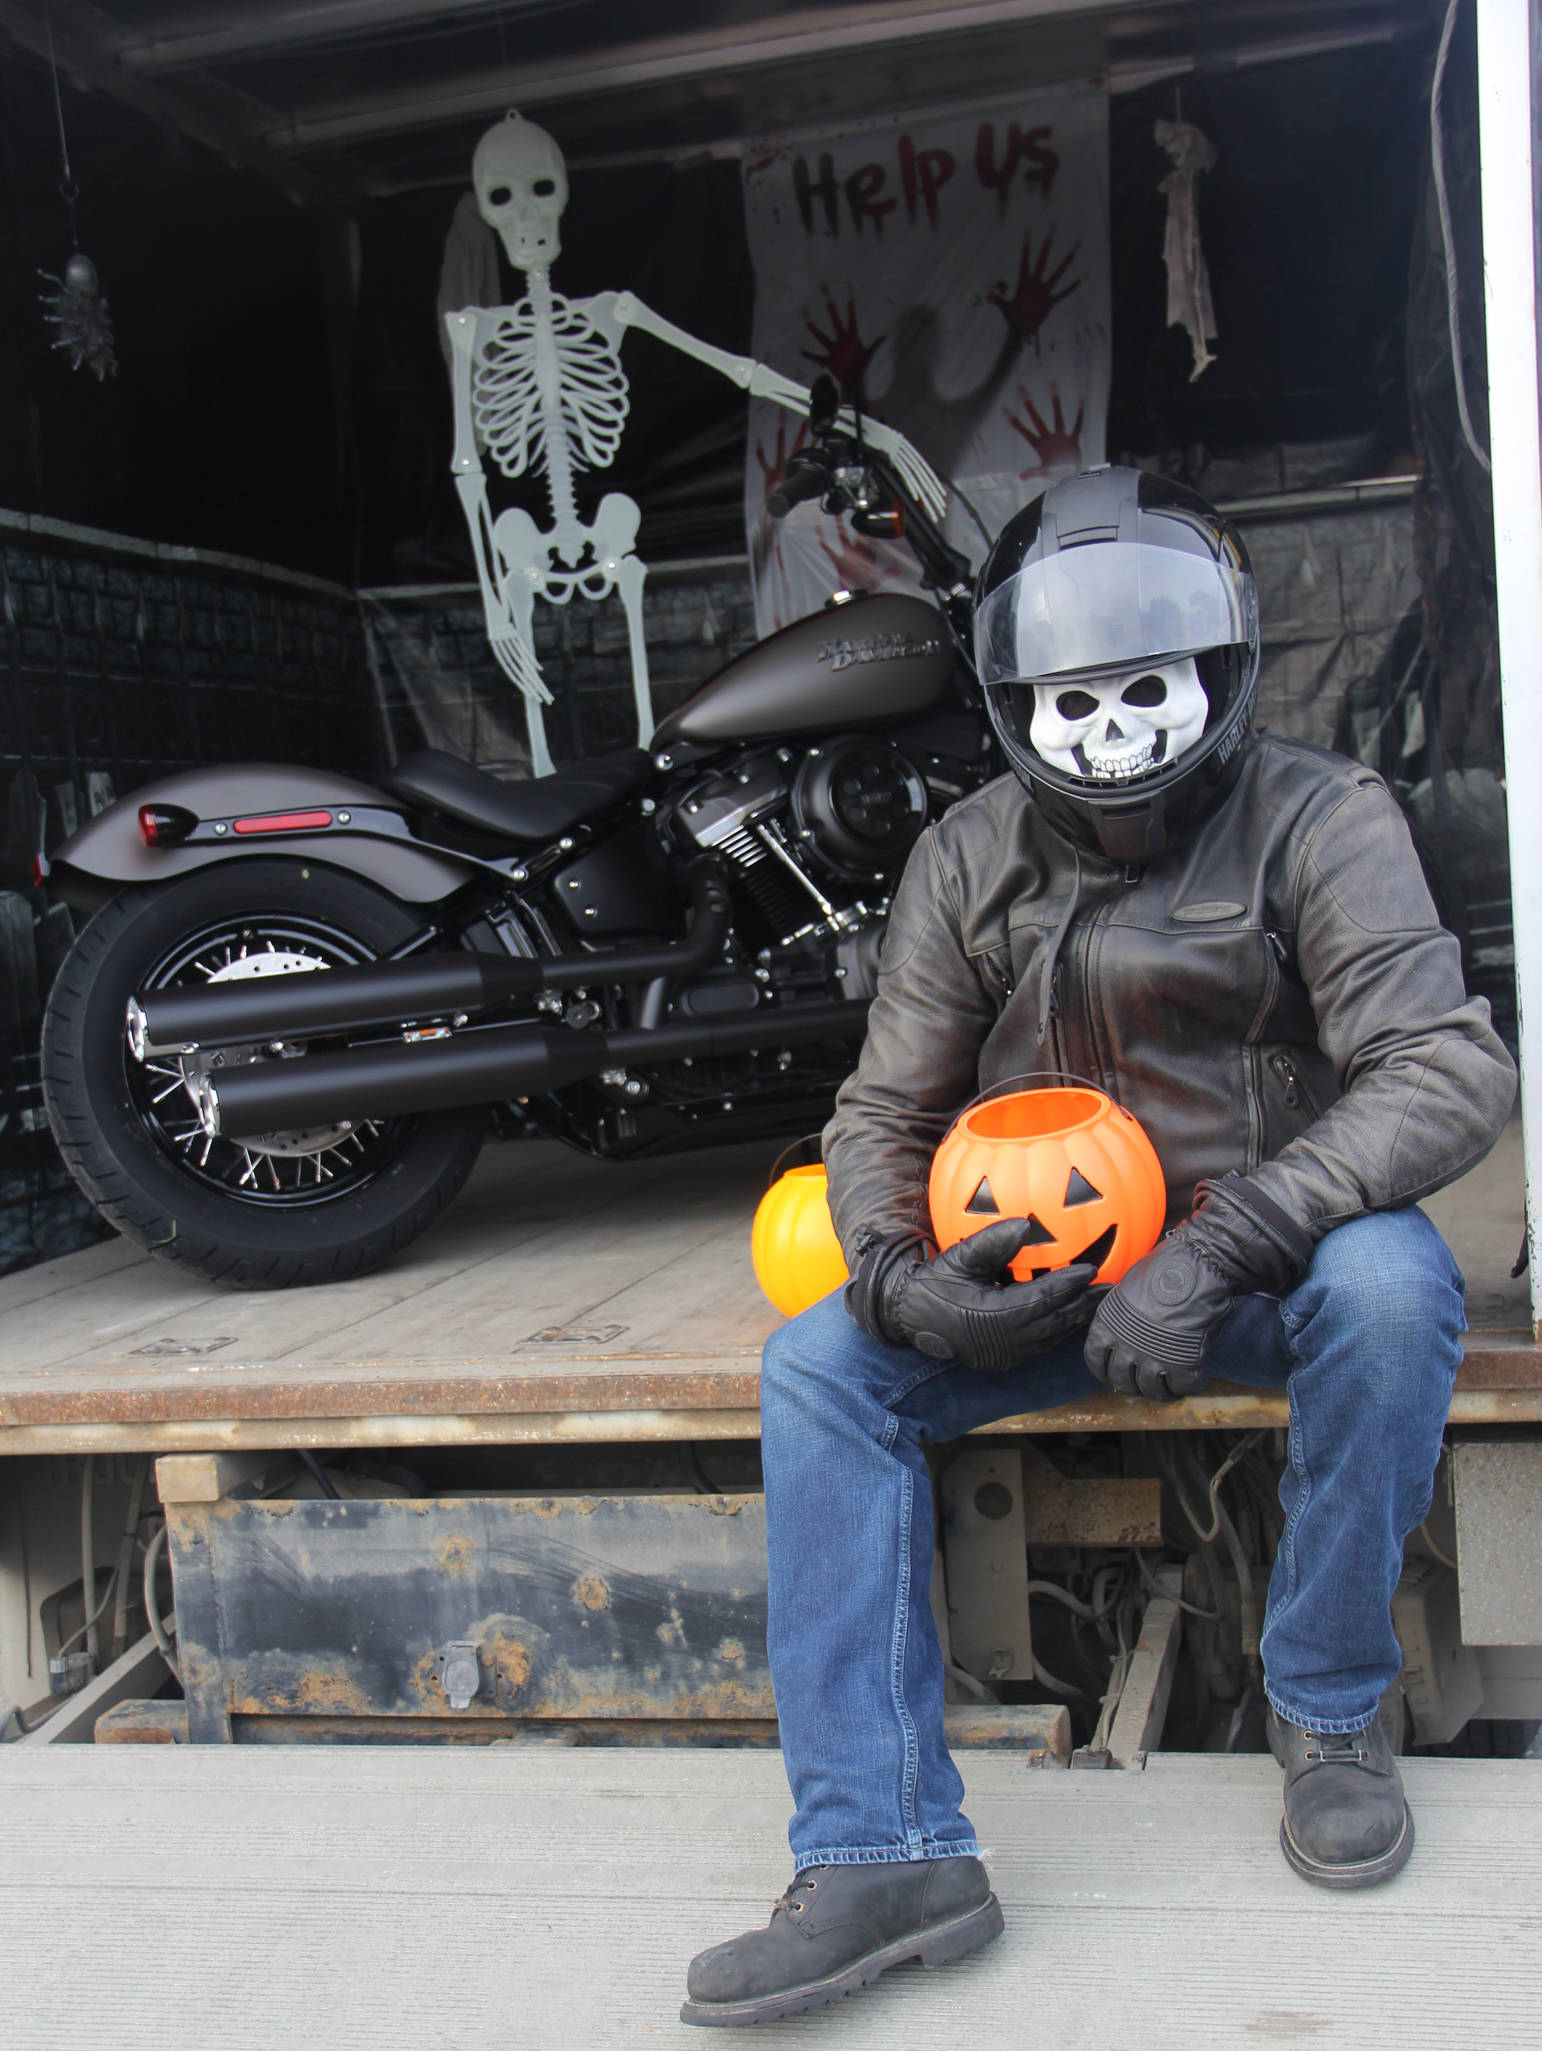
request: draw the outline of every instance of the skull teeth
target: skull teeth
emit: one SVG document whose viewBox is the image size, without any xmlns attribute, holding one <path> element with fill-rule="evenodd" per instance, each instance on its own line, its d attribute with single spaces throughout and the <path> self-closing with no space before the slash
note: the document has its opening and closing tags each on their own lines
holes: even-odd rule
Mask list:
<svg viewBox="0 0 1542 2051">
<path fill-rule="evenodd" d="M 1148 743 L 1134 754 L 1110 756 L 1089 752 L 1089 759 L 1093 774 L 1099 778 L 1116 780 L 1139 774 L 1151 766 L 1154 756 L 1154 747 Z"/>
<path fill-rule="evenodd" d="M 1101 781 L 1123 782 L 1143 774 L 1158 764 L 1165 754 L 1166 733 L 1161 731 L 1153 741 L 1146 743 L 1134 752 L 1111 753 L 1089 749 L 1080 743 L 1072 750 L 1081 773 Z"/>
</svg>

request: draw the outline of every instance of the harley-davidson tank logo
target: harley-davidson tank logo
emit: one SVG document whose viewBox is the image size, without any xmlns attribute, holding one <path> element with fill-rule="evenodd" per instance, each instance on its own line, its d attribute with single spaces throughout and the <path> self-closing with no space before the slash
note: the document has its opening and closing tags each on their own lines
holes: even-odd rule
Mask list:
<svg viewBox="0 0 1542 2051">
<path fill-rule="evenodd" d="M 828 663 L 837 673 L 852 665 L 938 654 L 943 649 L 940 637 L 919 638 L 905 634 L 895 633 L 867 637 L 862 639 L 834 638 L 820 646 L 816 660 Z"/>
</svg>

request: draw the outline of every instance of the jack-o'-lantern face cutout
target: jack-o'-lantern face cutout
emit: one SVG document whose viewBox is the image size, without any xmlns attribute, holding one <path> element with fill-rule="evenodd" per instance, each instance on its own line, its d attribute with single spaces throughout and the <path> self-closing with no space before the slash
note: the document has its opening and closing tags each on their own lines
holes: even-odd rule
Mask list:
<svg viewBox="0 0 1542 2051">
<path fill-rule="evenodd" d="M 1029 1233 L 1011 1271 L 1021 1281 L 1076 1263 L 1093 1263 L 1099 1283 L 1115 1282 L 1157 1242 L 1166 1210 L 1165 1183 L 1151 1143 L 1133 1116 L 1091 1088 L 1047 1088 L 1000 1097 L 971 1108 L 957 1122 L 936 1153 L 930 1177 L 931 1211 L 939 1246 L 946 1247 L 1001 1217 L 1026 1217 Z"/>
</svg>

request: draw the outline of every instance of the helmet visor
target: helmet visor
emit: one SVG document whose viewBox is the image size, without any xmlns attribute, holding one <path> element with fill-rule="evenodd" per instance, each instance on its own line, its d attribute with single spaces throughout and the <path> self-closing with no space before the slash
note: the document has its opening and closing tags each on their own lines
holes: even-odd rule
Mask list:
<svg viewBox="0 0 1542 2051">
<path fill-rule="evenodd" d="M 975 615 L 975 641 L 981 684 L 1028 682 L 1069 674 L 1117 668 L 1256 640 L 1258 595 L 1250 572 L 1223 548 L 1222 559 L 1177 548 L 1141 543 L 1105 543 L 1066 548 L 1027 564 L 990 593 Z"/>
</svg>

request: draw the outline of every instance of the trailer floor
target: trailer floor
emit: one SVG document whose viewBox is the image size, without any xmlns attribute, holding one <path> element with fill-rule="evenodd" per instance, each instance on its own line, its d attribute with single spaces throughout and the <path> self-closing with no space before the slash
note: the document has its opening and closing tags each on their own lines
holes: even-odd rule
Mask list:
<svg viewBox="0 0 1542 2051">
<path fill-rule="evenodd" d="M 1143 1773 L 1038 1771 L 1004 1755 L 964 1757 L 971 1805 L 1007 1915 L 1007 1936 L 982 1954 L 935 1973 L 904 1966 L 840 2006 L 729 2040 L 688 2030 L 676 2020 L 688 1955 L 762 1919 L 788 1876 L 781 1758 L 763 1752 L 65 1747 L 0 1755 L 0 2040 L 12 2051 L 400 2051 L 441 2044 L 487 2051 L 600 2051 L 665 2043 L 841 2046 L 841 2051 L 972 2051 L 993 2042 L 1051 2051 L 1235 2051 L 1252 2044 L 1340 2051 L 1534 2048 L 1542 2014 L 1542 1768 L 1530 1762 L 1406 1761 L 1419 1839 L 1405 1874 L 1383 1888 L 1346 1896 L 1315 1890 L 1286 1869 L 1276 1844 L 1280 1775 L 1269 1758 L 1155 1755 Z"/>
<path fill-rule="evenodd" d="M 489 1146 L 465 1193 L 431 1231 L 388 1266 L 352 1282 L 281 1292 L 233 1292 L 171 1267 L 119 1238 L 0 1280 L 0 1453 L 54 1453 L 752 1437 L 757 1433 L 759 1350 L 779 1318 L 757 1289 L 750 1262 L 750 1221 L 777 1151 L 775 1141 L 623 1163 L 595 1163 L 552 1142 Z M 1515 1120 L 1486 1162 L 1425 1206 L 1450 1239 L 1468 1277 L 1470 1333 L 1453 1417 L 1467 1423 L 1517 1423 L 1542 1416 L 1542 1358 L 1529 1337 L 1526 1283 L 1509 1277 L 1524 1218 L 1519 1123 Z M 1249 1426 L 1284 1421 L 1284 1400 L 1217 1387 L 1209 1396 L 1169 1408 L 1104 1396 L 1011 1427 L 1042 1430 Z"/>
</svg>

